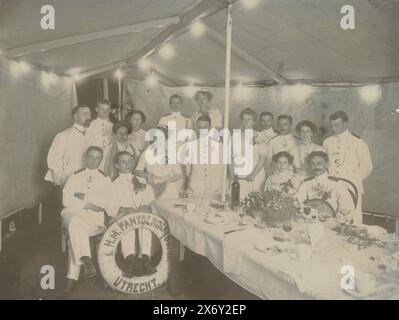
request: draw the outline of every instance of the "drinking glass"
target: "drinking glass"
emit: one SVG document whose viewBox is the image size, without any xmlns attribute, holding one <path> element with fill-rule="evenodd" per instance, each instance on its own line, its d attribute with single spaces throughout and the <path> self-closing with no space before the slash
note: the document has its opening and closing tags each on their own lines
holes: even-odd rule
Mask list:
<svg viewBox="0 0 399 320">
<path fill-rule="evenodd" d="M 246 214 L 246 213 L 245 209 L 240 207 L 238 210 L 239 215 L 240 219 L 240 221 L 238 225 L 241 226 L 245 226 L 246 224 L 244 222 L 244 218 Z"/>
<path fill-rule="evenodd" d="M 261 227 L 261 224 L 263 213 L 261 210 L 257 210 L 254 212 L 255 218 L 255 227 Z"/>
</svg>

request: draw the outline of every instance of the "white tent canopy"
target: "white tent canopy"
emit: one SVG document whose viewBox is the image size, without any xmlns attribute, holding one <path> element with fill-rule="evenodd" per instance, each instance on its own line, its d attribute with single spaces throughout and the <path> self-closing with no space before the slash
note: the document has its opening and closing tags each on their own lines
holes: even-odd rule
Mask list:
<svg viewBox="0 0 399 320">
<path fill-rule="evenodd" d="M 66 74 L 72 70 L 80 70 L 83 75 L 102 76 L 124 64 L 129 70 L 129 76 L 139 80 L 143 80 L 149 71 L 141 71 L 137 66 L 138 60 L 148 54 L 149 68 L 168 86 L 179 86 L 191 84 L 219 86 L 224 84 L 225 37 L 227 0 L 124 0 L 110 1 L 88 0 L 0 0 L 0 48 L 6 57 L 22 59 L 46 69 Z M 395 81 L 399 79 L 399 62 L 396 55 L 398 44 L 395 40 L 399 26 L 399 2 L 395 0 L 334 0 L 235 0 L 233 4 L 232 82 L 269 84 L 301 81 L 310 82 L 370 82 Z M 342 30 L 340 26 L 341 15 L 340 8 L 349 3 L 355 8 L 356 30 Z M 41 30 L 40 25 L 40 6 L 51 4 L 55 10 L 55 30 Z M 190 31 L 191 26 L 199 19 L 205 24 L 205 33 L 195 37 Z M 175 55 L 167 60 L 158 51 L 166 41 L 173 47 Z M 255 4 L 254 8 L 248 8 L 246 3 Z"/>
</svg>

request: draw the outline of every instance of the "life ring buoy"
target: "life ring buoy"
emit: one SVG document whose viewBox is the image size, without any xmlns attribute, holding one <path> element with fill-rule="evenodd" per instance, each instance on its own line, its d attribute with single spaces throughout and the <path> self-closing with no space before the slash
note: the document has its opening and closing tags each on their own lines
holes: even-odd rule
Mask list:
<svg viewBox="0 0 399 320">
<path fill-rule="evenodd" d="M 154 290 L 164 285 L 168 279 L 170 264 L 169 227 L 166 221 L 161 217 L 151 213 L 141 212 L 127 214 L 121 217 L 108 227 L 101 240 L 98 251 L 98 261 L 100 271 L 104 279 L 112 289 L 128 294 L 143 294 Z M 149 229 L 156 237 L 160 242 L 162 251 L 162 255 L 156 272 L 148 276 L 134 277 L 126 277 L 116 263 L 115 257 L 117 245 L 126 234 L 136 229 L 142 227 Z"/>
</svg>

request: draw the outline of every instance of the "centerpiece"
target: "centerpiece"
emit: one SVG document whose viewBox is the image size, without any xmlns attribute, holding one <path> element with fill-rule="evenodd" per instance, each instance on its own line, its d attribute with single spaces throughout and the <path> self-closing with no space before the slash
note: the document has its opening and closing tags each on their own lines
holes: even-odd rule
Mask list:
<svg viewBox="0 0 399 320">
<path fill-rule="evenodd" d="M 274 228 L 284 227 L 284 229 L 289 228 L 290 230 L 290 225 L 291 219 L 296 212 L 296 208 L 294 204 L 294 199 L 293 194 L 284 189 L 282 190 L 272 190 L 257 192 L 250 192 L 241 202 L 241 208 L 256 219 L 256 226 L 262 227 L 264 225 Z"/>
</svg>

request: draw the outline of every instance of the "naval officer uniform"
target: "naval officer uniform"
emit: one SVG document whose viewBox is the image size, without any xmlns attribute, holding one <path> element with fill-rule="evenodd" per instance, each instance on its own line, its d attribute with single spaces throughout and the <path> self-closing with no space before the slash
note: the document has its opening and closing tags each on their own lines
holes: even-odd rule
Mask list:
<svg viewBox="0 0 399 320">
<path fill-rule="evenodd" d="M 70 175 L 84 167 L 84 159 L 86 151 L 88 147 L 85 133 L 86 129 L 82 126 L 76 123 L 73 126 L 57 134 L 54 139 L 50 147 L 47 158 L 48 170 L 44 179 L 58 186 L 63 186 L 66 180 Z"/>
<path fill-rule="evenodd" d="M 359 192 L 358 201 L 354 218 L 354 222 L 357 224 L 362 224 L 362 195 L 364 192 L 363 181 L 369 176 L 373 169 L 371 157 L 368 146 L 362 139 L 362 138 L 346 130 L 341 135 L 333 135 L 325 139 L 323 143 L 323 146 L 327 153 L 329 158 L 329 164 L 328 173 L 333 176 L 344 178 L 349 180 L 355 184 Z"/>
<path fill-rule="evenodd" d="M 81 258 L 85 256 L 91 257 L 89 238 L 97 232 L 99 228 L 104 227 L 104 211 L 108 204 L 108 198 L 110 187 L 110 179 L 101 171 L 97 169 L 90 169 L 86 168 L 79 171 L 69 177 L 63 190 L 63 202 L 64 208 L 61 213 L 63 228 L 67 231 L 69 244 L 68 249 L 68 268 L 67 279 L 78 280 L 80 269 L 82 263 Z M 96 206 L 104 210 L 98 211 L 85 208 L 88 203 Z M 78 196 L 81 194 L 82 199 Z"/>
<path fill-rule="evenodd" d="M 86 134 L 87 136 L 89 146 L 97 146 L 103 149 L 103 150 L 110 145 L 113 141 L 113 133 L 112 131 L 113 123 L 107 119 L 97 118 L 91 122 Z"/>
</svg>

